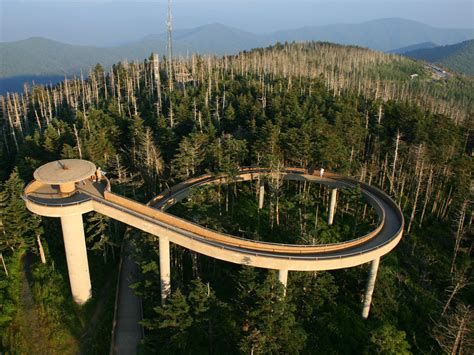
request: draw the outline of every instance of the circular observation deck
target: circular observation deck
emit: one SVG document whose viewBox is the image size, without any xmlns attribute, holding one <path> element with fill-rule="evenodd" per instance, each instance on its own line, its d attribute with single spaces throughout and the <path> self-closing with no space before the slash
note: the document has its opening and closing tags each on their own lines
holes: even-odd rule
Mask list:
<svg viewBox="0 0 474 355">
<path fill-rule="evenodd" d="M 60 160 L 48 163 L 38 168 L 34 173 L 34 178 L 39 182 L 46 185 L 58 185 L 61 192 L 64 193 L 72 193 L 75 189 L 75 183 L 85 180 L 95 175 L 97 170 L 95 165 L 89 161 L 78 159 L 67 159 L 63 160 Z"/>
<path fill-rule="evenodd" d="M 65 159 L 48 163 L 38 168 L 34 173 L 34 179 L 25 189 L 23 195 L 27 208 L 31 211 L 39 215 L 53 217 L 58 217 L 71 214 L 88 212 L 92 210 L 91 196 L 103 197 L 104 191 L 110 188 L 108 179 L 103 174 L 100 170 L 97 170 L 95 165 L 89 161 L 77 159 Z"/>
</svg>

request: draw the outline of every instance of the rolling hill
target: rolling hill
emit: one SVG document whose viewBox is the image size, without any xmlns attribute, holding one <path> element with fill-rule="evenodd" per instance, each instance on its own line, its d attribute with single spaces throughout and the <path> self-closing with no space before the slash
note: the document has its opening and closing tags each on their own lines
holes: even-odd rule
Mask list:
<svg viewBox="0 0 474 355">
<path fill-rule="evenodd" d="M 419 43 L 417 44 L 404 47 L 388 51 L 387 52 L 387 53 L 396 54 L 403 54 L 408 52 L 417 50 L 422 49 L 427 49 L 431 48 L 438 47 L 438 45 L 432 42 L 422 42 L 424 43 Z"/>
<path fill-rule="evenodd" d="M 415 21 L 395 18 L 370 21 L 359 24 L 340 24 L 324 26 L 312 26 L 294 30 L 278 32 L 271 35 L 274 40 L 283 41 L 291 41 L 295 40 L 299 41 L 314 40 L 356 45 L 382 51 L 387 51 L 419 43 L 428 42 L 432 42 L 440 44 L 450 44 L 474 38 L 474 30 L 470 29 L 443 29 L 430 26 Z"/>
<path fill-rule="evenodd" d="M 174 39 L 173 46 L 175 55 L 186 55 L 192 53 L 234 54 L 244 50 L 271 45 L 277 42 L 306 41 L 323 41 L 361 46 L 383 51 L 424 43 L 450 44 L 474 38 L 474 29 L 444 29 L 428 26 L 418 22 L 401 19 L 383 19 L 357 24 L 341 24 L 325 26 L 314 26 L 259 35 L 220 24 L 212 24 L 189 29 L 175 30 L 173 34 Z M 40 76 L 60 76 L 76 74 L 82 71 L 86 73 L 98 62 L 107 67 L 122 60 L 142 60 L 154 52 L 161 54 L 166 53 L 166 33 L 147 36 L 136 41 L 112 47 L 99 47 L 67 44 L 39 37 L 13 42 L 0 43 L 0 78 L 11 80 L 17 77 Z M 0 83 L 0 92 L 11 90 L 3 79 Z"/>
<path fill-rule="evenodd" d="M 14 42 L 0 43 L 0 78 L 24 75 L 63 75 L 77 73 L 81 71 L 86 72 L 98 62 L 107 67 L 122 60 L 142 60 L 154 52 L 162 54 L 166 53 L 166 34 L 146 36 L 142 40 L 114 47 L 103 47 L 72 45 L 38 37 Z M 186 55 L 193 52 L 200 53 L 229 54 L 237 53 L 242 50 L 258 47 L 266 44 L 264 40 L 258 38 L 253 34 L 219 24 L 213 24 L 192 29 L 175 31 L 173 46 L 175 55 Z"/>
<path fill-rule="evenodd" d="M 474 40 L 469 40 L 453 45 L 439 46 L 431 48 L 420 49 L 404 53 L 404 55 L 414 59 L 422 60 L 441 65 L 449 69 L 472 76 L 474 76 Z"/>
</svg>

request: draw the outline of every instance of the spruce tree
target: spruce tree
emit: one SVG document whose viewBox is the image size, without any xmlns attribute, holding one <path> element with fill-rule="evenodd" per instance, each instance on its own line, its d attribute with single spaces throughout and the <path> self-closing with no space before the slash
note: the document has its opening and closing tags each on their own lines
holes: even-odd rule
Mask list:
<svg viewBox="0 0 474 355">
<path fill-rule="evenodd" d="M 262 284 L 257 286 L 254 294 L 255 304 L 250 310 L 248 316 L 249 322 L 247 330 L 248 332 L 241 340 L 239 346 L 240 350 L 245 353 L 297 353 L 303 349 L 306 337 L 306 334 L 295 318 L 295 308 L 289 297 L 285 297 L 283 293 L 283 285 L 278 281 L 275 271 L 270 271 Z"/>
<path fill-rule="evenodd" d="M 158 306 L 153 308 L 155 315 L 150 319 L 145 320 L 141 323 L 148 329 L 156 331 L 155 336 L 150 336 L 148 343 L 151 349 L 161 348 L 167 353 L 182 353 L 188 351 L 189 333 L 189 327 L 192 325 L 193 319 L 190 313 L 190 307 L 184 294 L 178 288 L 169 298 L 164 306 Z"/>
<path fill-rule="evenodd" d="M 24 184 L 20 177 L 16 167 L 6 182 L 2 185 L 0 195 L 0 220 L 3 230 L 0 237 L 0 247 L 2 251 L 13 251 L 22 248 L 32 248 L 35 242 L 36 234 L 41 232 L 40 225 L 41 221 L 40 217 L 32 215 L 26 208 L 23 200 L 21 196 L 23 192 Z"/>
</svg>

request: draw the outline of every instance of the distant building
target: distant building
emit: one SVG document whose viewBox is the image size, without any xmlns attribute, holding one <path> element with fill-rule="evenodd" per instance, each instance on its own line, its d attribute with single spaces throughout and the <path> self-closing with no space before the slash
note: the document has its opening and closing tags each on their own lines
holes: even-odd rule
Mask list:
<svg viewBox="0 0 474 355">
<path fill-rule="evenodd" d="M 419 76 L 419 75 L 415 73 L 416 74 L 412 74 L 410 75 L 411 79 L 413 79 Z"/>
</svg>

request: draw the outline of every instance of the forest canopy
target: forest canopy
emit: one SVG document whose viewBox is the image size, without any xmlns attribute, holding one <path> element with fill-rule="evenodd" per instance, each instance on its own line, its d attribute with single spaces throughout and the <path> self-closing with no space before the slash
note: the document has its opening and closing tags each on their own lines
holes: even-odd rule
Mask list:
<svg viewBox="0 0 474 355">
<path fill-rule="evenodd" d="M 70 292 L 64 285 L 65 265 L 57 221 L 28 214 L 19 196 L 24 183 L 31 180 L 34 169 L 54 159 L 79 158 L 90 160 L 107 172 L 115 191 L 143 202 L 184 179 L 206 173 L 232 176 L 240 166 L 285 166 L 327 170 L 350 175 L 387 191 L 403 210 L 406 222 L 405 234 L 398 248 L 381 261 L 370 321 L 362 321 L 359 312 L 367 272 L 364 266 L 340 271 L 290 273 L 286 298 L 275 272 L 231 265 L 173 246 L 172 294 L 166 306 L 160 305 L 159 252 L 156 237 L 127 230 L 118 223 L 97 215 L 87 216 L 88 248 L 98 257 L 92 270 L 99 270 L 103 264 L 114 265 L 125 234 L 133 243 L 141 277 L 133 288 L 143 298 L 145 336 L 141 346 L 144 353 L 159 349 L 172 353 L 349 353 L 358 348 L 364 353 L 421 353 L 436 352 L 469 353 L 472 348 L 472 252 L 470 188 L 472 167 L 472 141 L 473 80 L 455 76 L 446 82 L 432 79 L 421 64 L 398 56 L 324 43 L 282 44 L 222 58 L 196 56 L 170 60 L 154 55 L 144 62 L 118 63 L 107 72 L 99 63 L 88 75 L 51 86 L 26 87 L 25 92 L 0 97 L 1 117 L 0 159 L 1 255 L 5 262 L 0 283 L 2 349 L 26 349 L 14 335 L 21 322 L 21 255 L 33 253 L 33 296 L 48 324 L 71 324 L 85 315 L 76 310 L 66 314 L 54 311 L 71 301 L 59 291 Z M 271 224 L 277 204 L 271 204 L 258 216 L 252 186 L 227 187 L 221 191 L 207 190 L 200 204 L 183 203 L 170 212 L 225 230 L 242 211 L 249 224 L 261 217 L 260 238 L 267 238 L 269 232 L 284 235 L 287 227 L 308 243 L 317 239 L 335 241 L 367 221 L 354 221 L 364 210 L 356 192 L 347 192 L 345 197 L 352 208 L 347 207 L 335 233 L 325 227 L 322 196 L 298 186 L 289 186 L 294 195 L 274 194 L 272 198 L 279 198 L 282 218 L 295 223 Z M 41 240 L 47 255 L 45 265 L 36 259 Z M 86 320 L 79 330 L 68 335 L 71 340 L 86 330 Z M 51 295 L 40 286 L 45 279 L 50 280 Z M 103 276 L 105 280 L 118 271 L 112 265 Z M 107 344 L 93 350 L 98 353 L 108 351 Z M 49 258 L 62 265 L 56 269 Z M 420 74 L 416 80 L 409 78 L 412 73 Z"/>
</svg>

